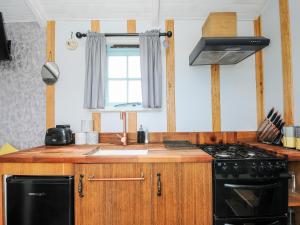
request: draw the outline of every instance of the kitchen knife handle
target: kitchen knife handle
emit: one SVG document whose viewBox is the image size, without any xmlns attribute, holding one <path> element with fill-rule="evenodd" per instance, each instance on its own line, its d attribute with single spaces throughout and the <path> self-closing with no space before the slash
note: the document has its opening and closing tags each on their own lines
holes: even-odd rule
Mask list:
<svg viewBox="0 0 300 225">
<path fill-rule="evenodd" d="M 162 194 L 161 178 L 161 174 L 159 173 L 157 173 L 157 196 L 161 196 Z"/>
<path fill-rule="evenodd" d="M 274 111 L 274 106 L 269 112 L 267 116 L 267 117 L 269 120 L 272 115 Z"/>
<path fill-rule="evenodd" d="M 278 116 L 278 112 L 275 112 L 271 118 L 270 121 L 273 123 L 277 116 Z"/>
<path fill-rule="evenodd" d="M 84 197 L 83 188 L 83 181 L 84 175 L 82 174 L 80 174 L 78 186 L 78 193 L 80 198 L 83 198 Z"/>
</svg>

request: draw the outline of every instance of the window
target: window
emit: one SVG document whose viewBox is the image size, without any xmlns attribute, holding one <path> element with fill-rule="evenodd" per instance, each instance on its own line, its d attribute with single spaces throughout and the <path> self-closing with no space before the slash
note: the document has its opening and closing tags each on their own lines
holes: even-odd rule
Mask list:
<svg viewBox="0 0 300 225">
<path fill-rule="evenodd" d="M 140 105 L 142 101 L 141 79 L 139 48 L 108 48 L 108 68 L 106 80 L 106 107 L 115 107 L 119 105 L 129 106 L 136 105 Z"/>
</svg>

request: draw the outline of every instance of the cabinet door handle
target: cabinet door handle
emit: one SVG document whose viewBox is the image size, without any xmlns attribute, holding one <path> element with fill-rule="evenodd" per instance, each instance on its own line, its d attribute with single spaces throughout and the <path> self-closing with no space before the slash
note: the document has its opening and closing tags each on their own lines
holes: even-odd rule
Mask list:
<svg viewBox="0 0 300 225">
<path fill-rule="evenodd" d="M 84 197 L 83 188 L 83 181 L 84 175 L 82 174 L 80 174 L 78 186 L 78 193 L 80 198 L 83 198 Z"/>
<path fill-rule="evenodd" d="M 116 178 L 95 178 L 94 176 L 88 177 L 88 181 L 92 182 L 95 181 L 143 181 L 145 180 L 144 175 L 142 172 L 140 177 L 132 177 Z"/>
<path fill-rule="evenodd" d="M 157 173 L 157 196 L 161 196 L 162 195 L 162 191 L 161 178 L 161 174 L 159 173 Z"/>
</svg>

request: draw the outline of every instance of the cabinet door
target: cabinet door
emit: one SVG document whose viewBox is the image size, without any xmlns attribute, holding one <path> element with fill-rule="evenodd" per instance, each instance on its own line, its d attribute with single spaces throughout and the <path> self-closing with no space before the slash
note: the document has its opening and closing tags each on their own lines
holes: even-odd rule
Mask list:
<svg viewBox="0 0 300 225">
<path fill-rule="evenodd" d="M 212 225 L 212 169 L 210 163 L 165 163 L 161 164 L 153 164 L 153 188 L 152 192 L 153 206 L 153 224 L 158 225 Z"/>
<path fill-rule="evenodd" d="M 78 164 L 75 169 L 76 186 L 75 201 L 76 206 L 75 211 L 75 215 L 76 225 L 151 225 L 151 166 L 144 164 Z"/>
</svg>

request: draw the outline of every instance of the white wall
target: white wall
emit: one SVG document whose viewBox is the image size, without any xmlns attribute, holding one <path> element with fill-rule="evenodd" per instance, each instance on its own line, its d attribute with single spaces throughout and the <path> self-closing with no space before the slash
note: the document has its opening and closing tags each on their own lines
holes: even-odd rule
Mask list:
<svg viewBox="0 0 300 225">
<path fill-rule="evenodd" d="M 300 125 L 300 72 L 300 25 L 299 27 L 300 16 L 299 12 L 300 6 L 300 1 L 295 0 L 291 0 L 293 1 L 290 1 L 291 23 L 292 41 L 292 47 L 293 65 L 294 87 L 294 98 L 295 114 L 294 112 L 295 118 L 295 124 Z"/>
<path fill-rule="evenodd" d="M 279 5 L 279 1 L 270 1 L 262 14 L 262 19 L 263 35 L 271 39 L 271 43 L 270 47 L 266 48 L 264 54 L 265 89 L 266 111 L 274 105 L 282 114 L 283 110 L 283 90 L 282 67 L 281 33 L 280 28 Z M 300 57 L 300 29 L 299 25 L 300 17 L 299 13 L 300 3 L 299 1 L 293 0 L 289 1 L 290 7 L 290 14 L 292 41 L 292 65 L 294 84 L 294 106 L 295 110 L 294 115 L 295 121 L 295 125 L 300 125 L 300 90 L 298 87 L 300 84 L 300 65 L 299 61 Z"/>
<path fill-rule="evenodd" d="M 211 89 L 210 66 L 204 66 L 190 67 L 188 60 L 191 51 L 201 36 L 201 28 L 204 21 L 198 20 L 175 20 L 175 74 L 176 84 L 175 88 L 176 102 L 176 121 L 177 131 L 212 131 L 211 112 Z M 56 87 L 56 124 L 69 123 L 75 132 L 80 130 L 80 123 L 81 119 L 87 119 L 91 118 L 91 112 L 82 108 L 85 70 L 84 53 L 85 38 L 79 40 L 79 47 L 74 51 L 70 51 L 65 48 L 65 42 L 69 37 L 72 30 L 73 32 L 80 31 L 85 32 L 90 29 L 90 21 L 77 21 L 75 22 L 56 22 L 56 59 L 61 71 L 61 75 Z M 221 104 L 222 124 L 223 130 L 256 130 L 256 110 L 255 69 L 254 58 L 253 56 L 240 64 L 233 66 L 221 66 Z M 141 123 L 151 131 L 167 131 L 166 95 L 165 50 L 163 47 L 162 51 L 163 73 L 163 106 L 162 110 L 150 112 L 138 112 L 138 127 Z M 118 113 L 106 112 L 101 115 L 102 119 L 101 123 L 103 132 L 112 132 L 121 131 L 121 123 Z M 101 32 L 126 32 L 126 21 L 101 21 Z M 239 34 L 244 35 L 253 35 L 253 23 L 248 21 L 238 22 Z M 137 21 L 137 32 L 142 32 L 151 28 L 151 21 Z M 160 25 L 162 32 L 164 29 L 164 22 Z"/>
<path fill-rule="evenodd" d="M 274 106 L 278 110 L 282 113 L 283 111 L 283 100 L 282 69 L 281 46 L 280 26 L 279 9 L 279 1 L 278 0 L 274 1 L 270 1 L 264 12 L 262 14 L 262 34 L 267 37 L 271 39 L 270 47 L 265 48 L 264 53 L 264 72 L 265 98 L 265 110 L 267 111 Z"/>
<path fill-rule="evenodd" d="M 176 109 L 176 123 L 177 131 L 212 131 L 212 126 L 211 117 L 212 113 L 211 100 L 211 79 L 210 66 L 189 66 L 189 55 L 192 50 L 201 37 L 201 28 L 204 22 L 205 21 L 187 21 L 184 20 L 180 21 L 175 21 L 175 73 L 176 79 L 175 78 Z"/>
</svg>

